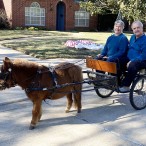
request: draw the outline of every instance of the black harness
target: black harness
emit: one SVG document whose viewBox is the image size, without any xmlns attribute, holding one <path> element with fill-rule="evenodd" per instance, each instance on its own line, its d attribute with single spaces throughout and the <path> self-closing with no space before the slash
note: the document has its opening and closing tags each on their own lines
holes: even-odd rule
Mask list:
<svg viewBox="0 0 146 146">
<path fill-rule="evenodd" d="M 57 79 L 57 75 L 54 68 L 53 67 L 49 67 L 47 71 L 42 71 L 38 69 L 37 72 L 37 73 L 35 77 L 33 82 L 31 82 L 31 85 L 27 88 L 25 90 L 27 93 L 33 91 L 46 91 L 46 90 L 50 91 L 54 91 L 58 86 Z M 45 87 L 45 88 L 40 87 L 39 83 L 37 87 L 36 88 L 37 83 L 36 85 L 37 78 L 42 74 L 48 72 L 49 76 L 50 76 L 53 83 L 53 87 L 51 88 L 50 88 Z"/>
</svg>

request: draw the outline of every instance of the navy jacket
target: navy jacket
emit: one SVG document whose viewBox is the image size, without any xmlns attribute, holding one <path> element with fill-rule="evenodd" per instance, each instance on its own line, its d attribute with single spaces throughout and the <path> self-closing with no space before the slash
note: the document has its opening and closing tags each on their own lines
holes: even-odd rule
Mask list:
<svg viewBox="0 0 146 146">
<path fill-rule="evenodd" d="M 146 60 L 146 36 L 144 33 L 142 36 L 137 39 L 136 40 L 136 36 L 134 35 L 131 36 L 130 41 L 128 55 L 129 60 L 132 61 L 138 60 L 141 61 Z"/>
<path fill-rule="evenodd" d="M 102 49 L 101 55 L 109 57 L 107 61 L 113 62 L 117 59 L 123 56 L 124 54 L 125 56 L 128 48 L 128 40 L 126 36 L 122 33 L 123 34 L 118 35 L 120 36 L 115 36 L 114 34 L 109 37 L 108 38 L 105 45 L 103 51 Z"/>
</svg>

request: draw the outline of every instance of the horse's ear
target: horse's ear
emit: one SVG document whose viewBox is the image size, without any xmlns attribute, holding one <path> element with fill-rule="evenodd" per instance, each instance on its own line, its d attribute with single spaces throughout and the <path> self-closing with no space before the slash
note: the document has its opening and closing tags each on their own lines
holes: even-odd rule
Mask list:
<svg viewBox="0 0 146 146">
<path fill-rule="evenodd" d="M 7 57 L 6 56 L 4 62 L 11 63 L 12 61 Z"/>
<path fill-rule="evenodd" d="M 5 57 L 5 61 L 11 60 L 7 57 Z"/>
<path fill-rule="evenodd" d="M 8 68 L 11 68 L 12 63 L 13 64 L 11 60 L 7 57 L 6 56 L 4 61 L 3 59 L 4 66 Z"/>
</svg>

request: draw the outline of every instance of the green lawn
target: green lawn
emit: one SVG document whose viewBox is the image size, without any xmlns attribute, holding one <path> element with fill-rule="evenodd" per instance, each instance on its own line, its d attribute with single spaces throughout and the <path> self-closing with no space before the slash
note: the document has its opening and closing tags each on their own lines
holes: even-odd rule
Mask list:
<svg viewBox="0 0 146 146">
<path fill-rule="evenodd" d="M 20 40 L 15 41 L 11 42 L 3 41 L 3 45 L 14 49 L 31 55 L 35 57 L 44 59 L 57 58 L 84 58 L 89 55 L 96 56 L 99 52 L 100 51 L 83 50 L 79 50 L 72 48 L 68 48 L 64 45 L 67 40 L 80 40 L 82 39 L 89 40 L 93 41 L 98 44 L 105 44 L 106 38 L 112 34 L 112 32 L 68 32 L 48 31 L 43 31 L 39 30 L 39 31 L 19 30 L 0 30 L 0 35 L 1 33 L 0 40 L 7 40 L 8 40 L 20 38 Z M 126 34 L 129 38 L 131 34 Z M 26 38 L 24 39 L 21 38 Z"/>
</svg>

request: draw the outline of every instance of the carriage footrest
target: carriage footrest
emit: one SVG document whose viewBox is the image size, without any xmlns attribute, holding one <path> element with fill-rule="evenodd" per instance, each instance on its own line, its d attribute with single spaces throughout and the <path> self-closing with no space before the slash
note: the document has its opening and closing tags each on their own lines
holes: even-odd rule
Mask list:
<svg viewBox="0 0 146 146">
<path fill-rule="evenodd" d="M 117 86 L 117 76 L 109 74 L 106 74 L 105 72 L 105 74 L 97 72 L 87 71 L 83 72 L 86 73 L 87 73 L 89 79 L 90 79 L 94 82 L 92 82 L 98 89 L 98 87 L 103 88 L 114 90 Z"/>
</svg>

